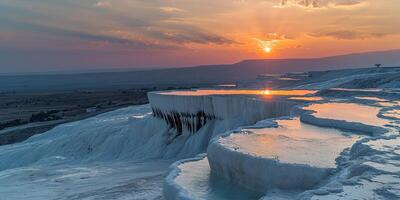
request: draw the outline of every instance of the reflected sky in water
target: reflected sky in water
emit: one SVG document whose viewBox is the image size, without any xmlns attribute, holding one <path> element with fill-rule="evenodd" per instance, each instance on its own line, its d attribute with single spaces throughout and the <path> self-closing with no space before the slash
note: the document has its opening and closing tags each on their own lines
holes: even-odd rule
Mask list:
<svg viewBox="0 0 400 200">
<path fill-rule="evenodd" d="M 295 97 L 290 97 L 289 99 L 293 100 L 308 101 L 320 101 L 324 99 L 321 97 L 305 97 L 297 96 Z"/>
<path fill-rule="evenodd" d="M 237 89 L 228 90 L 204 89 L 201 89 L 197 90 L 180 90 L 172 91 L 158 92 L 161 94 L 169 95 L 190 96 L 196 96 L 217 95 L 259 95 L 280 96 L 302 96 L 312 94 L 313 94 L 317 91 L 311 90 L 245 90 Z"/>
<path fill-rule="evenodd" d="M 340 120 L 345 120 L 351 122 L 357 122 L 369 125 L 382 126 L 389 123 L 388 120 L 377 117 L 378 112 L 379 114 L 380 108 L 378 107 L 368 106 L 359 104 L 351 103 L 326 103 L 324 104 L 315 104 L 305 107 L 305 109 L 312 110 L 316 111 L 315 116 L 319 118 L 324 118 Z"/>
<path fill-rule="evenodd" d="M 344 149 L 350 147 L 359 137 L 357 135 L 335 129 L 319 127 L 302 123 L 298 118 L 291 120 L 278 120 L 279 128 L 250 129 L 248 130 L 256 134 L 234 134 L 224 139 L 223 140 L 224 145 L 228 145 L 238 149 L 241 151 L 260 156 L 278 160 L 283 163 L 287 163 L 306 164 L 312 166 L 324 168 L 334 168 L 336 165 L 335 160 Z"/>
</svg>

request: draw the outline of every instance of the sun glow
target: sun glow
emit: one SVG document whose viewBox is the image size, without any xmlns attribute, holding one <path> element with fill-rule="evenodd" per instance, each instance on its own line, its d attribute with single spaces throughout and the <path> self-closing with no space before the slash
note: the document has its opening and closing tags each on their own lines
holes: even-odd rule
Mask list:
<svg viewBox="0 0 400 200">
<path fill-rule="evenodd" d="M 269 47 L 265 47 L 264 50 L 265 51 L 263 52 L 270 53 L 272 49 Z"/>
<path fill-rule="evenodd" d="M 264 90 L 263 93 L 264 95 L 268 95 L 272 93 L 271 92 L 270 90 Z"/>
</svg>

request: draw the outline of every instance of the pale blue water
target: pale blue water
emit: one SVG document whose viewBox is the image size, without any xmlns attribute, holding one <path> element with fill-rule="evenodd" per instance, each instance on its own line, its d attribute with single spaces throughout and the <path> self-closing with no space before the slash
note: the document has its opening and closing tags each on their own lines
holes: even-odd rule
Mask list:
<svg viewBox="0 0 400 200">
<path fill-rule="evenodd" d="M 254 200 L 258 199 L 264 195 L 256 192 L 250 191 L 225 180 L 220 177 L 216 177 L 211 172 L 207 158 L 197 161 L 185 163 L 178 167 L 183 171 L 176 177 L 176 182 L 186 190 L 194 197 L 198 199 L 211 200 Z"/>
</svg>

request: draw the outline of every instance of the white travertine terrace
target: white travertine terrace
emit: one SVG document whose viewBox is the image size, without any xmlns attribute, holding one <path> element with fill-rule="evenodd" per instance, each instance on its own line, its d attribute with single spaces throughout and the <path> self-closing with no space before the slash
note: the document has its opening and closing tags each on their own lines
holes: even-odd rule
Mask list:
<svg viewBox="0 0 400 200">
<path fill-rule="evenodd" d="M 158 92 L 156 93 L 165 95 L 184 96 L 197 96 L 218 95 L 260 95 L 281 96 L 301 96 L 313 94 L 317 91 L 311 90 L 267 90 L 269 89 L 263 90 L 239 89 L 202 89 L 196 90 L 198 89 L 193 89 L 191 90 L 186 90 L 164 91 Z"/>
<path fill-rule="evenodd" d="M 185 90 L 183 91 L 174 91 L 150 92 L 148 95 L 150 104 L 152 108 L 155 117 L 164 119 L 171 127 L 177 130 L 178 135 L 186 132 L 191 133 L 195 133 L 205 124 L 209 121 L 214 119 L 235 121 L 235 119 L 239 119 L 244 123 L 254 123 L 262 119 L 283 116 L 289 114 L 291 109 L 296 103 L 287 100 L 281 96 L 300 96 L 314 93 L 314 91 L 306 90 Z"/>
</svg>

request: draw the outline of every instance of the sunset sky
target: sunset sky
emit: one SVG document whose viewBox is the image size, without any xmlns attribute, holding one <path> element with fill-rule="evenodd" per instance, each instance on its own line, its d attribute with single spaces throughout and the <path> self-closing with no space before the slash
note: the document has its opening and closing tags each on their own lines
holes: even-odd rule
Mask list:
<svg viewBox="0 0 400 200">
<path fill-rule="evenodd" d="M 231 63 L 246 59 L 306 57 L 317 57 L 358 52 L 400 49 L 400 0 L 394 0 L 67 0 L 0 0 L 0 72 L 23 72 L 62 71 L 94 69 L 172 67 L 188 66 L 206 64 Z"/>
</svg>

